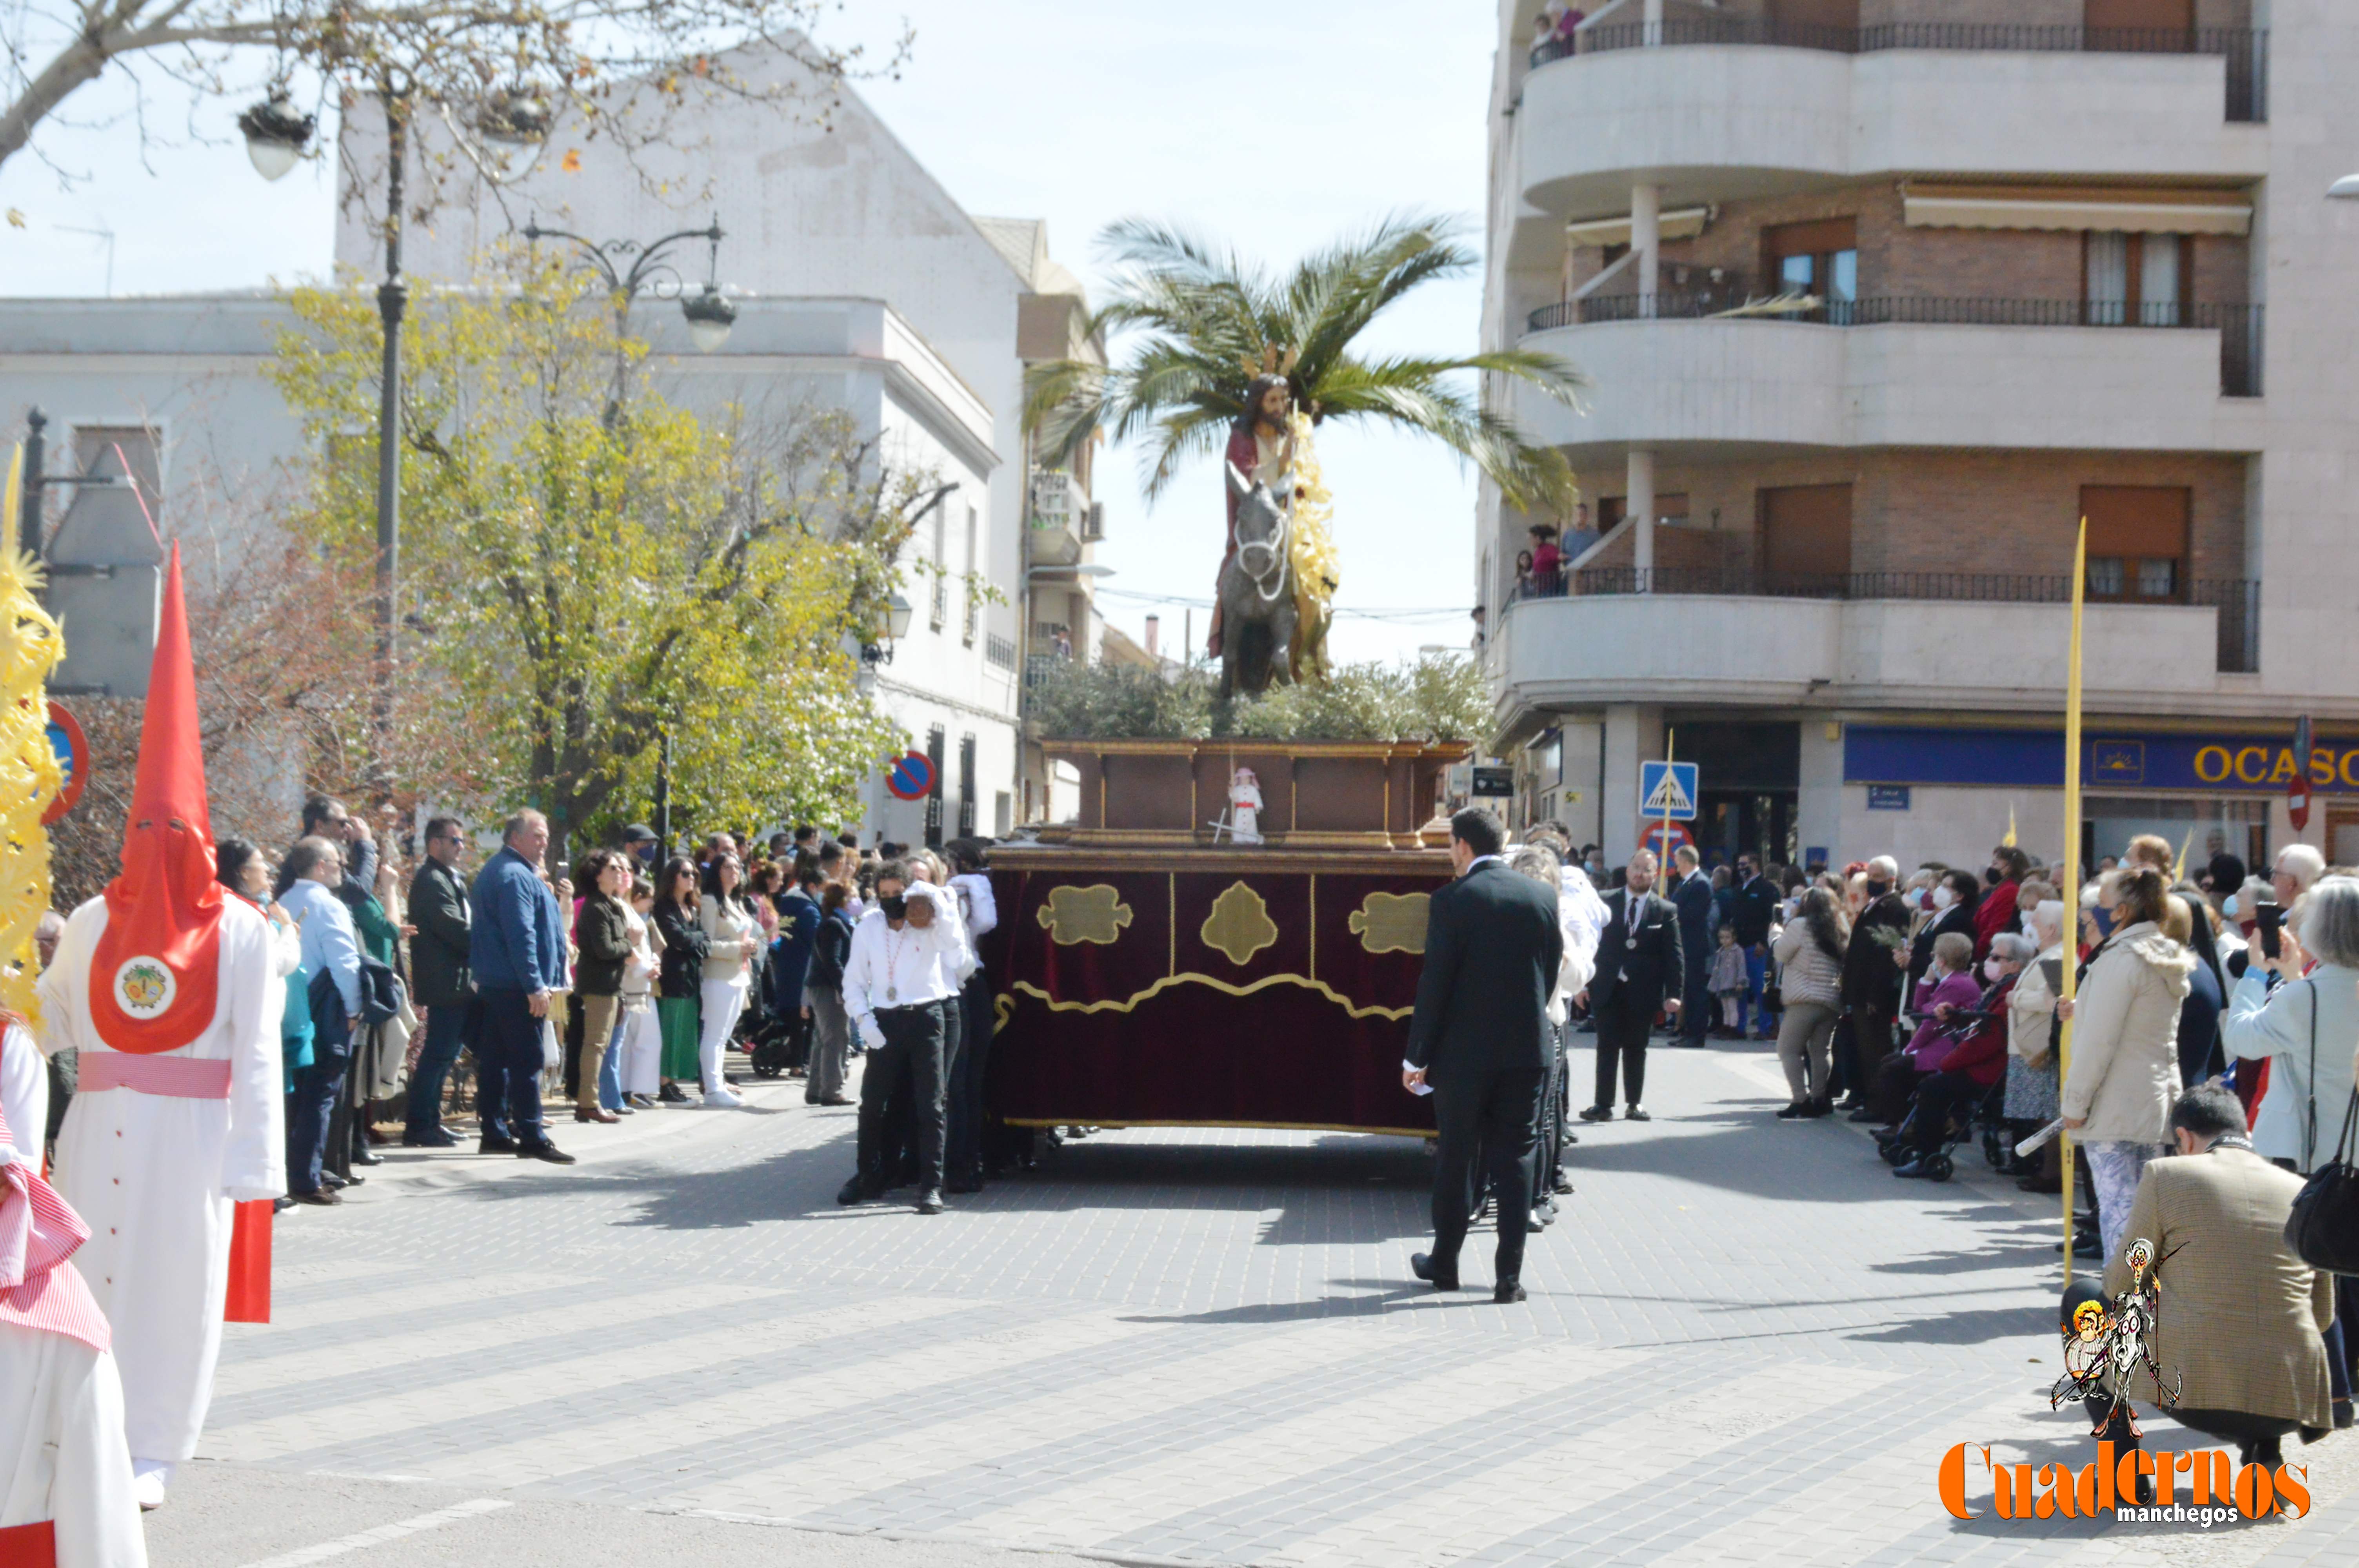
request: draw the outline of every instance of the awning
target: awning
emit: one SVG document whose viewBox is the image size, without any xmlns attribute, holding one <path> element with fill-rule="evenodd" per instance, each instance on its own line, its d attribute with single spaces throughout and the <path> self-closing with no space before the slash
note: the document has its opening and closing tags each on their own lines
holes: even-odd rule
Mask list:
<svg viewBox="0 0 2359 1568">
<path fill-rule="evenodd" d="M 1601 247 L 1631 243 L 1632 219 L 1628 214 L 1617 217 L 1567 223 L 1566 232 L 1569 242 L 1575 246 Z M 1658 222 L 1659 238 L 1666 240 L 1690 238 L 1701 233 L 1713 209 L 1705 205 L 1660 212 Z"/>
<path fill-rule="evenodd" d="M 1904 218 L 1908 226 L 2081 232 L 2093 231 L 2246 235 L 2250 231 L 2254 208 L 2241 193 L 2233 191 L 1911 185 L 1904 189 Z"/>
</svg>

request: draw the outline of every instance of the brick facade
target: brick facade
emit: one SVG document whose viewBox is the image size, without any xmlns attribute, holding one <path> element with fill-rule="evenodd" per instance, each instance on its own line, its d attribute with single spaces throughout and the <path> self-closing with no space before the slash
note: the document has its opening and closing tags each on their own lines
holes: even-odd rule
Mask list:
<svg viewBox="0 0 2359 1568">
<path fill-rule="evenodd" d="M 2082 485 L 2184 486 L 2191 492 L 2189 579 L 2198 580 L 2245 578 L 2245 459 L 2236 455 L 1882 449 L 1733 462 L 1685 462 L 1668 450 L 1658 459 L 1657 494 L 1687 494 L 1689 521 L 1656 531 L 1658 566 L 1742 568 L 1757 562 L 1757 492 L 1771 487 L 1837 483 L 1853 484 L 1852 568 L 1853 572 L 1959 572 L 2049 576 L 2069 574 Z M 1590 506 L 1625 493 L 1625 473 L 1618 468 L 1585 470 L 1577 475 Z M 1628 566 L 1632 546 L 1626 533 L 1592 565 Z"/>
</svg>

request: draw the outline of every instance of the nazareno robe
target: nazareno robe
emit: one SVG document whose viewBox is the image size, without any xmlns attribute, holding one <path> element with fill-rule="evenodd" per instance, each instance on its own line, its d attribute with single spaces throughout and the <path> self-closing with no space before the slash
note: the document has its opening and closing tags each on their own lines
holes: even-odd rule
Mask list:
<svg viewBox="0 0 2359 1568">
<path fill-rule="evenodd" d="M 127 1059 L 106 1044 L 90 1021 L 91 962 L 110 914 L 103 896 L 75 910 L 39 985 L 45 1046 L 81 1050 L 81 1083 L 57 1141 L 57 1185 L 92 1230 L 75 1262 L 113 1326 L 114 1356 L 121 1373 L 129 1452 L 136 1459 L 179 1463 L 193 1457 L 210 1400 L 222 1333 L 234 1203 L 275 1199 L 286 1191 L 283 1087 L 272 992 L 281 985 L 266 919 L 240 899 L 228 898 L 222 912 L 216 1011 L 198 1036 L 178 1050 Z M 134 1087 L 95 1088 L 114 1072 L 145 1073 L 136 1064 L 225 1063 L 227 1096 L 155 1093 Z M 196 1080 L 222 1070 L 165 1067 Z"/>
</svg>

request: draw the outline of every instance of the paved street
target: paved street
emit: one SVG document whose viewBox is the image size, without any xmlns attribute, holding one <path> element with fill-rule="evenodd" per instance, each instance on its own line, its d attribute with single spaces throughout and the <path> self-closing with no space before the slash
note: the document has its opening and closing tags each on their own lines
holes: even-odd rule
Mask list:
<svg viewBox="0 0 2359 1568">
<path fill-rule="evenodd" d="M 2359 1542 L 2359 1434 L 2303 1450 L 2318 1505 L 2310 1519 L 2211 1527 L 1951 1519 L 1934 1498 L 1937 1457 L 1958 1441 L 1993 1444 L 2008 1463 L 2092 1456 L 2077 1418 L 2051 1413 L 2054 1211 L 1964 1158 L 1951 1185 L 1895 1182 L 1858 1128 L 1770 1119 L 1785 1092 L 1767 1046 L 1653 1053 L 1648 1123 L 1583 1127 L 1564 1218 L 1531 1249 L 1526 1307 L 1491 1305 L 1487 1232 L 1469 1246 L 1469 1293 L 1439 1297 L 1408 1280 L 1407 1256 L 1426 1236 L 1426 1158 L 1408 1140 L 1144 1130 L 1095 1135 L 938 1218 L 832 1202 L 851 1163 L 853 1112 L 804 1108 L 799 1084 L 759 1090 L 743 1112 L 668 1111 L 561 1140 L 586 1157 L 571 1171 L 471 1157 L 389 1162 L 342 1210 L 298 1212 L 280 1223 L 277 1322 L 232 1329 L 203 1452 L 149 1528 L 158 1568 L 547 1562 L 1039 1564 L 1070 1553 L 1103 1561 L 1311 1564 L 2114 1563 L 2347 1564 Z M 2151 1422 L 2150 1447 L 2198 1445 L 2169 1422 Z"/>
</svg>

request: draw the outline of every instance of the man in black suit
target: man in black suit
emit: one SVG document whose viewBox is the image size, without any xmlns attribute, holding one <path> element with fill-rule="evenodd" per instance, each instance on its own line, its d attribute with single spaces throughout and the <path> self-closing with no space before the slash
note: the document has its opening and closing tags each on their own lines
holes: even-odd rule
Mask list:
<svg viewBox="0 0 2359 1568">
<path fill-rule="evenodd" d="M 1544 883 L 1511 871 L 1500 858 L 1503 832 L 1488 812 L 1471 807 L 1452 816 L 1451 853 L 1459 877 L 1430 896 L 1423 965 L 1403 1068 L 1403 1083 L 1413 1094 L 1431 1088 L 1439 1132 L 1433 1199 L 1434 1250 L 1411 1256 L 1411 1271 L 1440 1290 L 1458 1289 L 1458 1256 L 1473 1210 L 1476 1151 L 1483 1152 L 1497 1212 L 1495 1301 L 1504 1303 L 1527 1299 L 1519 1278 L 1527 1233 L 1541 1097 L 1549 1076 L 1550 1040 L 1546 1007 L 1563 952 L 1557 901 Z"/>
<path fill-rule="evenodd" d="M 1704 1047 L 1711 1011 L 1708 990 L 1708 973 L 1715 941 L 1712 925 L 1714 900 L 1711 881 L 1701 869 L 1699 855 L 1692 846 L 1683 845 L 1674 851 L 1675 876 L 1669 895 L 1677 912 L 1683 966 L 1678 1043 L 1683 1046 Z"/>
<path fill-rule="evenodd" d="M 1841 971 L 1840 998 L 1849 1028 L 1851 1056 L 1845 1072 L 1852 1090 L 1843 1108 L 1854 1113 L 1854 1119 L 1867 1119 L 1873 1113 L 1870 1104 L 1875 1072 L 1892 1046 L 1910 917 L 1904 898 L 1897 890 L 1898 865 L 1889 855 L 1871 859 L 1865 869 L 1866 903 L 1856 917 Z"/>
<path fill-rule="evenodd" d="M 466 1027 L 475 991 L 470 970 L 471 910 L 468 890 L 457 869 L 466 843 L 462 824 L 456 817 L 436 816 L 427 823 L 424 858 L 409 886 L 408 909 L 415 931 L 410 942 L 413 1000 L 427 1011 L 426 1040 L 411 1076 L 404 1143 L 408 1147 L 452 1147 L 460 1141 L 441 1125 L 440 1104 L 445 1081 L 467 1040 Z M 481 1101 L 487 1127 L 497 1114 L 493 1101 Z"/>
<path fill-rule="evenodd" d="M 1745 954 L 1747 979 L 1744 1011 L 1740 1011 L 1739 1033 L 1744 1033 L 1748 1026 L 1745 1011 L 1751 1012 L 1749 1026 L 1753 1039 L 1773 1041 L 1777 1035 L 1777 1020 L 1764 1004 L 1768 968 L 1770 932 L 1782 900 L 1776 886 L 1762 873 L 1759 855 L 1749 852 L 1738 856 L 1730 920 L 1736 942 Z"/>
<path fill-rule="evenodd" d="M 1600 940 L 1596 972 L 1585 994 L 1596 1021 L 1596 1102 L 1581 1113 L 1584 1120 L 1600 1121 L 1611 1119 L 1618 1062 L 1627 1092 L 1625 1119 L 1640 1121 L 1651 1119 L 1642 1104 L 1646 1048 L 1656 1013 L 1667 1005 L 1679 1011 L 1680 1000 L 1669 993 L 1684 980 L 1685 968 L 1678 913 L 1670 903 L 1651 892 L 1658 862 L 1650 850 L 1636 851 L 1625 873 L 1625 887 L 1607 896 L 1609 921 Z"/>
</svg>

